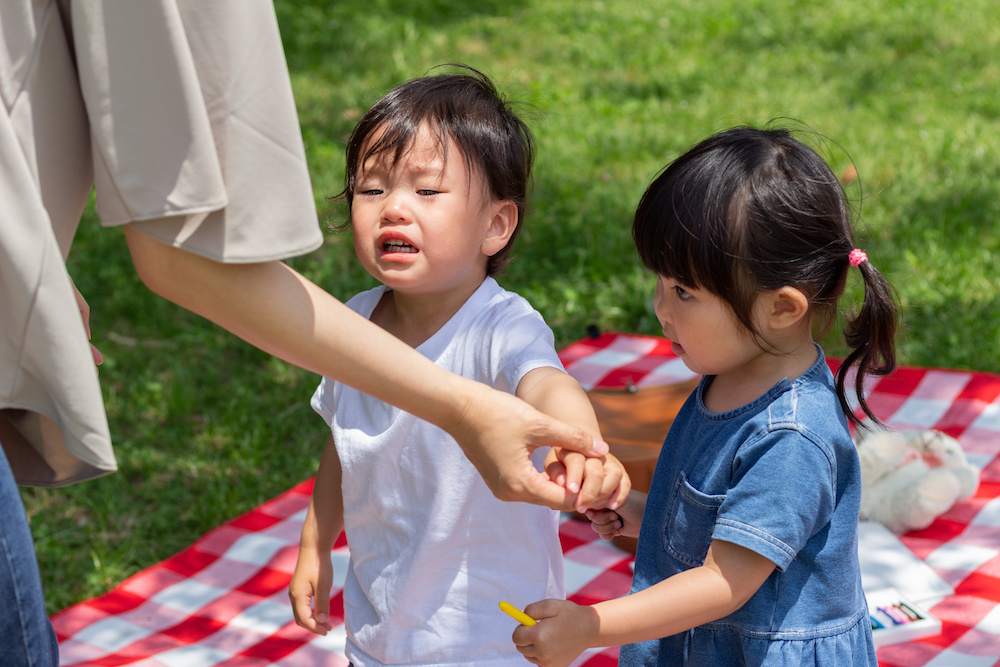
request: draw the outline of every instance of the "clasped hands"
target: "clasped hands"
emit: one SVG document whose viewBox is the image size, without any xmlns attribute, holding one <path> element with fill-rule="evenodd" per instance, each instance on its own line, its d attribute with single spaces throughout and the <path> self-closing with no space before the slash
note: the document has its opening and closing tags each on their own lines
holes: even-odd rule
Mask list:
<svg viewBox="0 0 1000 667">
<path fill-rule="evenodd" d="M 577 511 L 582 513 L 606 508 L 612 512 L 624 502 L 631 488 L 630 480 L 621 462 L 609 453 L 599 457 L 587 456 L 577 452 L 553 446 L 545 461 L 545 470 L 550 480 L 565 490 L 563 505 L 552 508 L 567 511 Z"/>
</svg>

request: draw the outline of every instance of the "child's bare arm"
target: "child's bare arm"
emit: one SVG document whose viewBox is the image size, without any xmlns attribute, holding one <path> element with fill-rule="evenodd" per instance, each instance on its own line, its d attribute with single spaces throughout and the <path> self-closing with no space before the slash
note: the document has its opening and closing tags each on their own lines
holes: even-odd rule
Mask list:
<svg viewBox="0 0 1000 667">
<path fill-rule="evenodd" d="M 611 455 L 590 459 L 567 450 L 553 449 L 546 460 L 546 468 L 551 478 L 556 479 L 567 489 L 566 503 L 557 509 L 569 510 L 596 507 L 616 507 L 622 503 L 630 490 L 630 481 L 621 463 Z M 580 427 L 600 439 L 599 425 L 591 403 L 585 392 L 576 380 L 564 372 L 553 367 L 543 367 L 531 371 L 524 376 L 517 387 L 516 395 L 538 410 L 568 424 Z"/>
<path fill-rule="evenodd" d="M 545 600 L 528 605 L 524 612 L 541 622 L 534 626 L 518 626 L 512 638 L 520 652 L 533 663 L 547 667 L 567 665 L 587 648 L 640 642 L 672 635 L 723 617 L 742 607 L 764 582 L 775 568 L 774 563 L 755 552 L 731 543 L 713 540 L 704 565 L 673 576 L 643 591 L 624 597 L 584 607 L 564 600 Z"/>
<path fill-rule="evenodd" d="M 333 628 L 329 620 L 330 594 L 333 578 L 333 572 L 330 553 L 344 525 L 342 491 L 342 468 L 332 436 L 326 444 L 320 463 L 311 500 L 302 531 L 299 553 L 294 573 L 289 588 L 289 594 L 296 623 L 314 633 L 324 635 Z"/>
</svg>

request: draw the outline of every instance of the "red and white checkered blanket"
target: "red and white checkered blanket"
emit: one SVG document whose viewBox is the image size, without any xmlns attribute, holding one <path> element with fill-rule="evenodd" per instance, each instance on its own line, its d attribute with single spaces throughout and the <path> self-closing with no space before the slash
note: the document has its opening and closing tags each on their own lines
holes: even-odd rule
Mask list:
<svg viewBox="0 0 1000 667">
<path fill-rule="evenodd" d="M 265 665 L 345 665 L 343 625 L 321 638 L 295 626 L 286 590 L 296 561 L 298 539 L 311 492 L 309 480 L 248 513 L 212 531 L 180 553 L 132 577 L 107 594 L 61 611 L 52 618 L 60 643 L 61 665 L 142 665 L 146 667 L 253 667 Z M 956 591 L 929 610 L 942 621 L 942 634 L 877 650 L 881 667 L 1000 667 L 1000 375 L 933 369 L 904 368 L 871 384 L 867 403 L 890 425 L 907 429 L 935 428 L 959 439 L 972 463 L 982 470 L 977 495 L 956 505 L 926 529 L 906 535 L 901 540 Z M 619 334 L 607 334 L 572 344 L 559 353 L 569 371 L 587 388 L 658 384 L 690 377 L 690 372 L 669 352 L 669 343 L 659 338 Z M 586 523 L 567 519 L 560 526 L 569 599 L 586 604 L 626 594 L 631 581 L 630 554 L 598 539 Z M 596 667 L 617 664 L 617 648 L 586 652 L 575 664 Z M 342 535 L 334 552 L 335 575 L 343 576 L 349 555 Z M 338 591 L 332 601 L 334 616 L 342 606 Z M 497 609 L 497 622 L 515 624 Z"/>
</svg>

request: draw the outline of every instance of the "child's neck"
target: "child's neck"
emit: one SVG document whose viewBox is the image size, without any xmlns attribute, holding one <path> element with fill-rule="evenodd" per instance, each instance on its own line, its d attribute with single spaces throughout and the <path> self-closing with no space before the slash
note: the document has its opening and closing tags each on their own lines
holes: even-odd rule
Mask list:
<svg viewBox="0 0 1000 667">
<path fill-rule="evenodd" d="M 793 381 L 811 368 L 818 358 L 818 353 L 811 337 L 796 340 L 794 344 L 782 346 L 777 354 L 763 351 L 750 362 L 736 371 L 715 377 L 703 396 L 704 405 L 710 412 L 721 413 L 736 409 L 748 404 L 763 395 L 784 378 Z"/>
<path fill-rule="evenodd" d="M 373 311 L 370 319 L 384 329 L 412 347 L 416 348 L 435 334 L 458 312 L 479 287 L 480 283 L 472 287 L 470 291 L 413 295 L 391 290 L 386 291 Z"/>
</svg>

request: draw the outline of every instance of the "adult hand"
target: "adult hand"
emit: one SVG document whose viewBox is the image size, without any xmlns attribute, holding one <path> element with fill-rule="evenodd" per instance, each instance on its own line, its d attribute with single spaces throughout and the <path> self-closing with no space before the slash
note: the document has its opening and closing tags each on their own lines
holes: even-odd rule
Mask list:
<svg viewBox="0 0 1000 667">
<path fill-rule="evenodd" d="M 540 447 L 557 446 L 591 456 L 602 456 L 608 452 L 608 445 L 579 428 L 567 425 L 536 410 L 523 401 L 509 394 L 469 381 L 468 391 L 464 391 L 465 410 L 458 416 L 462 419 L 452 426 L 442 425 L 458 442 L 495 496 L 501 500 L 530 502 L 561 509 L 566 503 L 567 490 L 535 467 L 531 459 L 533 451 Z"/>
<path fill-rule="evenodd" d="M 90 306 L 71 279 L 71 283 L 73 287 L 74 295 L 82 318 L 87 340 L 90 341 L 91 337 L 91 332 L 89 324 Z M 90 346 L 95 366 L 98 366 L 103 363 L 103 355 L 91 342 Z"/>
</svg>

